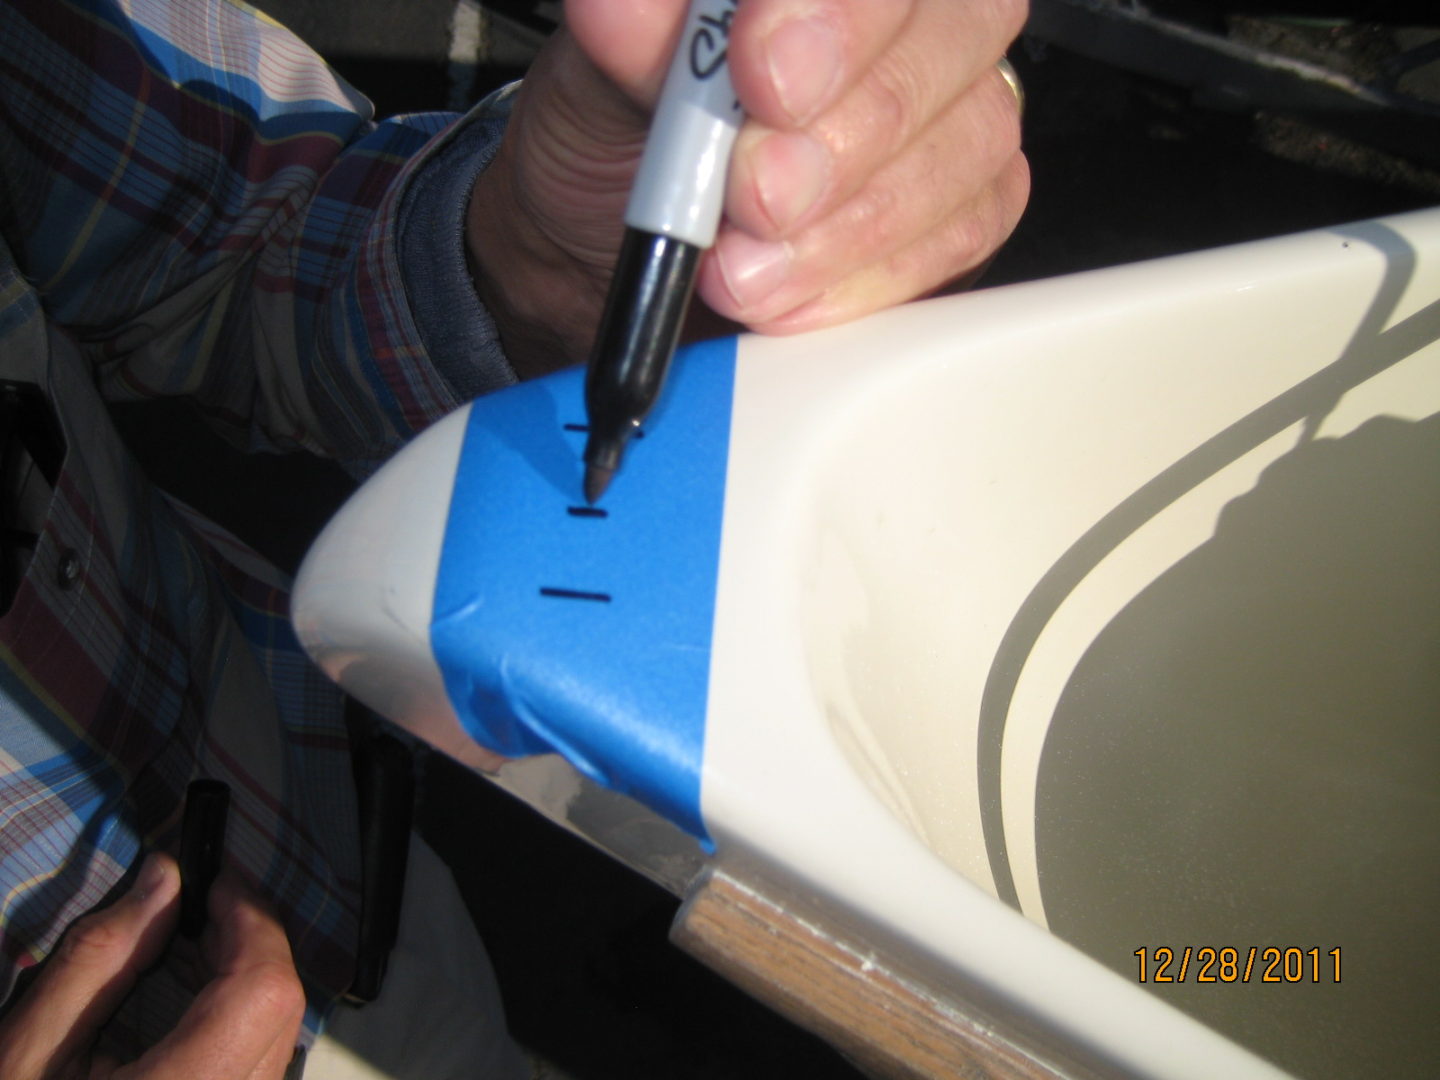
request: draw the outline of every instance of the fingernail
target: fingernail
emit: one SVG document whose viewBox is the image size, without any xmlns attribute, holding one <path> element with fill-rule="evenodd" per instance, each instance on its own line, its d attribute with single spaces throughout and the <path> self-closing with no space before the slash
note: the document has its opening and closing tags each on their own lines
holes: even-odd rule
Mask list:
<svg viewBox="0 0 1440 1080">
<path fill-rule="evenodd" d="M 151 853 L 144 862 L 132 888 L 133 895 L 139 900 L 144 901 L 149 899 L 165 885 L 168 869 L 165 863 L 156 853 Z"/>
<path fill-rule="evenodd" d="M 756 309 L 784 283 L 790 269 L 791 255 L 789 245 L 782 242 L 765 242 L 741 233 L 727 233 L 716 246 L 717 263 L 726 288 L 742 313 Z"/>
<path fill-rule="evenodd" d="M 812 16 L 793 20 L 783 24 L 769 35 L 765 45 L 766 59 L 774 88 L 782 106 L 796 125 L 807 123 L 826 103 L 840 72 L 841 52 L 839 34 L 835 26 L 821 17 Z"/>
<path fill-rule="evenodd" d="M 757 195 L 767 216 L 778 231 L 783 232 L 805 215 L 816 202 L 829 182 L 830 156 L 823 144 L 803 134 L 775 134 L 766 137 L 757 149 L 754 172 Z"/>
</svg>

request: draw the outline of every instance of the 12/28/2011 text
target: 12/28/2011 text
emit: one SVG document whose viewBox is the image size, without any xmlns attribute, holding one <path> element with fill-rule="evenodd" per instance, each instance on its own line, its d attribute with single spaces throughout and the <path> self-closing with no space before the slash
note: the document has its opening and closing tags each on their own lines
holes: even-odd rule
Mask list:
<svg viewBox="0 0 1440 1080">
<path fill-rule="evenodd" d="M 1341 948 L 1261 946 L 1235 947 L 1190 946 L 1146 948 L 1142 946 L 1132 954 L 1138 958 L 1138 983 L 1181 983 L 1185 982 L 1227 984 L 1240 983 L 1341 983 Z"/>
</svg>

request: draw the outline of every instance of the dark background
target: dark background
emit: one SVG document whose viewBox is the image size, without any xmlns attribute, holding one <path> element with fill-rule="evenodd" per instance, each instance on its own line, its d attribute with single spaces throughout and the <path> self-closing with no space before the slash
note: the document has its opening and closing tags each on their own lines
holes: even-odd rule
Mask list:
<svg viewBox="0 0 1440 1080">
<path fill-rule="evenodd" d="M 580 1080 L 847 1078 L 859 1076 L 829 1049 L 770 1014 L 668 945 L 665 934 L 677 901 L 444 759 L 426 761 L 419 810 L 422 831 L 452 865 L 494 959 L 515 1035 Z M 1283 233 L 1440 203 L 1440 174 L 1415 154 L 1382 152 L 1280 111 L 1264 110 L 1176 86 L 1030 38 L 1011 51 L 1028 93 L 1025 138 L 1034 176 L 1031 208 L 981 286 L 1020 281 Z M 343 6 L 319 0 L 260 0 L 260 6 L 303 36 L 376 103 L 378 114 L 464 105 L 485 89 L 520 73 L 559 5 L 511 0 L 481 12 L 488 28 L 480 50 L 450 58 L 454 0 L 363 0 Z M 290 569 L 350 485 L 336 469 L 305 458 L 241 457 L 218 445 L 182 408 L 148 405 L 126 409 L 123 427 L 157 479 L 246 538 Z M 1391 39 L 1389 29 L 1272 21 L 1280 46 L 1343 64 Z M 1434 74 L 1409 84 L 1433 91 Z M 1317 0 L 1309 10 L 1342 7 Z"/>
</svg>

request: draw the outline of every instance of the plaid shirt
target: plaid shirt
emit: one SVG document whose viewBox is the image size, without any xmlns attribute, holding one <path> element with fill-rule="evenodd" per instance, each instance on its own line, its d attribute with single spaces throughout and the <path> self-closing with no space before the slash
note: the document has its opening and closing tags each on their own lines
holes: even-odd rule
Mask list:
<svg viewBox="0 0 1440 1080">
<path fill-rule="evenodd" d="M 183 790 L 197 776 L 219 777 L 233 788 L 227 849 L 231 863 L 280 909 L 310 1000 L 310 1034 L 353 976 L 359 874 L 353 789 L 338 692 L 303 658 L 286 619 L 287 582 L 232 537 L 149 485 L 118 441 L 105 401 L 185 394 L 217 425 L 255 449 L 311 449 L 365 470 L 458 402 L 456 382 L 426 353 L 424 323 L 409 300 L 401 221 L 408 192 L 469 126 L 438 115 L 373 122 L 368 104 L 285 30 L 251 9 L 221 0 L 4 0 L 0 23 L 0 381 L 24 389 L 23 406 L 57 426 L 66 452 L 26 547 L 26 568 L 0 624 L 0 1001 L 12 996 L 21 973 L 42 961 L 70 922 L 111 895 L 148 849 L 176 847 Z M 147 977 L 111 1027 L 118 1051 L 153 1040 L 189 1002 L 183 974 L 163 968 Z M 33 464 L 18 481 L 33 488 L 45 478 Z"/>
</svg>

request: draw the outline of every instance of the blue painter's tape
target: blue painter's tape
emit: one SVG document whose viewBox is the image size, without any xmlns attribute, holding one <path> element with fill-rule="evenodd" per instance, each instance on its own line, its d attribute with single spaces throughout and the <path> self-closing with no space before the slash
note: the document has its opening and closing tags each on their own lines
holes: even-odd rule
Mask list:
<svg viewBox="0 0 1440 1080">
<path fill-rule="evenodd" d="M 453 706 L 468 732 L 481 744 L 510 757 L 555 751 L 599 783 L 630 794 L 699 838 L 707 840 L 699 809 L 700 777 L 736 348 L 732 337 L 684 349 L 676 356 L 662 400 L 640 438 L 631 439 L 623 465 L 594 515 L 582 499 L 584 425 L 583 370 L 574 369 L 498 392 L 473 402 L 455 480 L 436 588 L 430 640 Z"/>
</svg>

